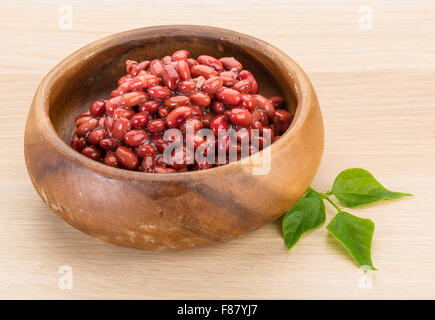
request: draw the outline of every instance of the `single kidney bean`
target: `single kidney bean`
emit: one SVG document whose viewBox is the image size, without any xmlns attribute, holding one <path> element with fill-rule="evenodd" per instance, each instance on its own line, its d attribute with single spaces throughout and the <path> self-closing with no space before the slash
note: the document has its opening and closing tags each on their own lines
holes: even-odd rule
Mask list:
<svg viewBox="0 0 435 320">
<path fill-rule="evenodd" d="M 93 118 L 83 123 L 77 128 L 76 133 L 78 137 L 83 137 L 87 135 L 90 131 L 96 127 L 97 127 L 99 121 L 97 119 Z"/>
<path fill-rule="evenodd" d="M 119 168 L 119 163 L 114 152 L 108 152 L 105 157 L 104 159 L 104 163 L 109 166 L 117 168 L 118 166 Z"/>
<path fill-rule="evenodd" d="M 165 56 L 161 59 L 161 63 L 164 65 L 171 64 L 172 60 L 171 56 Z"/>
<path fill-rule="evenodd" d="M 149 114 L 153 114 L 156 113 L 161 106 L 162 104 L 162 102 L 158 100 L 149 100 L 142 102 L 139 106 L 139 111 L 142 112 L 148 112 Z"/>
<path fill-rule="evenodd" d="M 114 121 L 113 117 L 105 117 L 104 120 L 104 127 L 109 134 L 111 135 L 113 131 L 113 125 Z"/>
<path fill-rule="evenodd" d="M 188 96 L 178 95 L 174 95 L 164 100 L 164 104 L 165 106 L 171 108 L 175 108 L 184 105 L 186 105 L 190 104 L 190 99 Z"/>
<path fill-rule="evenodd" d="M 126 74 L 128 75 L 123 76 L 119 79 L 117 83 L 119 87 L 120 86 L 123 84 L 123 83 L 131 81 L 133 78 L 130 74 Z"/>
<path fill-rule="evenodd" d="M 279 122 L 284 123 L 288 122 L 292 119 L 292 115 L 286 111 L 281 109 L 275 111 L 275 122 Z"/>
<path fill-rule="evenodd" d="M 158 113 L 160 118 L 166 118 L 170 111 L 171 110 L 167 107 L 163 107 L 159 109 Z"/>
<path fill-rule="evenodd" d="M 135 66 L 139 63 L 138 62 L 133 60 L 126 60 L 126 69 L 127 73 L 131 74 L 132 71 L 134 67 Z"/>
<path fill-rule="evenodd" d="M 132 127 L 137 128 L 144 128 L 149 120 L 151 119 L 151 117 L 148 112 L 138 112 L 140 113 L 136 113 L 131 119 L 131 121 Z"/>
<path fill-rule="evenodd" d="M 154 135 L 150 136 L 150 139 L 154 144 L 158 150 L 162 153 L 163 153 L 165 149 L 169 146 L 170 142 L 163 139 L 163 135 L 159 134 L 158 135 Z M 157 155 L 156 157 L 156 162 L 157 160 Z"/>
<path fill-rule="evenodd" d="M 211 100 L 209 96 L 205 93 L 201 92 L 194 92 L 189 95 L 189 96 L 191 104 L 202 108 L 207 106 L 210 104 Z"/>
<path fill-rule="evenodd" d="M 105 102 L 102 100 L 96 100 L 92 105 L 90 109 L 92 117 L 99 117 L 105 114 Z"/>
<path fill-rule="evenodd" d="M 213 133 L 214 133 L 217 137 L 220 130 L 227 130 L 230 128 L 230 124 L 224 115 L 218 115 L 212 119 L 209 126 Z"/>
<path fill-rule="evenodd" d="M 83 123 L 87 122 L 88 121 L 94 117 L 91 116 L 84 116 L 80 118 L 78 118 L 75 122 L 75 126 L 78 127 Z"/>
<path fill-rule="evenodd" d="M 170 90 L 174 90 L 179 82 L 180 81 L 180 77 L 178 73 L 176 68 L 172 64 L 168 64 L 163 67 L 162 74 L 162 80 L 165 86 L 169 88 Z"/>
<path fill-rule="evenodd" d="M 150 96 L 156 99 L 164 99 L 169 97 L 170 95 L 171 97 L 171 93 L 169 89 L 165 87 L 157 85 L 150 88 L 147 91 Z"/>
<path fill-rule="evenodd" d="M 240 81 L 239 81 L 232 86 L 232 89 L 236 90 L 243 94 L 246 94 L 250 92 L 251 86 L 251 81 L 247 80 L 242 80 Z"/>
<path fill-rule="evenodd" d="M 120 140 L 122 140 L 125 133 L 131 129 L 131 124 L 129 120 L 125 118 L 119 118 L 114 121 L 114 125 L 112 133 L 112 137 L 115 139 Z"/>
<path fill-rule="evenodd" d="M 136 147 L 140 145 L 146 140 L 148 139 L 148 135 L 146 131 L 142 129 L 133 129 L 124 134 L 124 139 L 125 143 L 131 147 Z"/>
<path fill-rule="evenodd" d="M 262 125 L 261 121 L 257 120 L 255 120 L 251 123 L 253 124 L 251 125 L 253 129 L 263 130 L 261 129 L 263 129 L 263 125 Z"/>
<path fill-rule="evenodd" d="M 243 70 L 238 73 L 237 78 L 239 80 L 250 80 L 251 82 L 251 88 L 250 93 L 252 94 L 256 94 L 258 91 L 258 86 L 254 76 L 250 72 L 246 70 Z"/>
<path fill-rule="evenodd" d="M 86 146 L 86 147 L 82 149 L 81 153 L 87 157 L 94 160 L 98 160 L 100 159 L 102 155 L 102 150 L 97 147 L 93 145 L 89 145 L 91 146 Z"/>
<path fill-rule="evenodd" d="M 138 74 L 143 70 L 147 70 L 150 65 L 150 61 L 146 60 L 141 62 L 136 64 L 137 65 L 132 66 L 131 71 L 132 72 L 130 72 L 132 76 L 136 76 Z"/>
<path fill-rule="evenodd" d="M 212 77 L 208 79 L 207 79 L 203 86 L 202 85 L 202 90 L 211 95 L 214 95 L 223 85 L 223 79 L 219 77 Z"/>
<path fill-rule="evenodd" d="M 149 132 L 154 133 L 159 133 L 165 130 L 165 121 L 162 119 L 155 119 L 150 121 L 149 120 L 147 128 Z"/>
<path fill-rule="evenodd" d="M 140 145 L 134 149 L 135 153 L 139 159 L 142 159 L 147 155 L 154 157 L 156 154 L 156 150 L 154 146 L 148 143 L 145 143 Z"/>
<path fill-rule="evenodd" d="M 123 146 L 119 146 L 116 150 L 116 157 L 120 164 L 121 163 L 126 168 L 131 170 L 135 169 L 138 165 L 138 160 L 132 150 L 127 147 Z"/>
<path fill-rule="evenodd" d="M 251 96 L 253 95 L 245 94 L 241 94 L 241 101 L 239 106 L 244 108 L 250 111 L 253 111 L 255 107 L 255 99 Z"/>
<path fill-rule="evenodd" d="M 119 145 L 117 141 L 112 138 L 105 138 L 100 141 L 99 146 L 103 149 L 107 151 L 115 151 L 116 149 Z"/>
<path fill-rule="evenodd" d="M 90 132 L 87 138 L 87 142 L 90 144 L 97 146 L 99 146 L 101 140 L 103 140 L 106 136 L 105 130 L 103 129 L 94 129 L 94 130 Z"/>
<path fill-rule="evenodd" d="M 177 64 L 177 69 L 181 80 L 184 81 L 189 80 L 190 78 L 190 69 L 188 63 L 184 60 L 179 60 Z"/>
<path fill-rule="evenodd" d="M 223 85 L 227 87 L 231 87 L 236 83 L 238 82 L 237 78 L 236 80 L 237 74 L 231 71 L 220 72 L 219 76 L 223 81 Z"/>
<path fill-rule="evenodd" d="M 156 162 L 153 155 L 145 155 L 143 159 L 140 167 L 140 171 L 148 173 L 153 173 L 156 165 Z"/>
<path fill-rule="evenodd" d="M 183 81 L 179 83 L 176 90 L 178 93 L 182 93 L 186 94 L 191 92 L 195 90 L 196 88 L 196 84 L 192 81 Z"/>
<path fill-rule="evenodd" d="M 259 109 L 265 111 L 268 117 L 272 119 L 275 114 L 275 109 L 271 102 L 270 101 L 262 95 L 256 94 L 254 97 L 256 105 Z"/>
<path fill-rule="evenodd" d="M 248 110 L 240 108 L 233 108 L 231 111 L 230 118 L 231 122 L 232 122 L 237 126 L 243 127 L 247 127 L 251 124 L 253 119 L 251 114 Z"/>
<path fill-rule="evenodd" d="M 188 129 L 194 132 L 195 132 L 201 129 L 202 127 L 202 121 L 196 118 L 189 118 L 179 126 L 179 129 L 184 132 Z"/>
<path fill-rule="evenodd" d="M 114 119 L 121 118 L 131 119 L 136 113 L 131 109 L 120 108 L 122 107 L 115 109 L 113 113 L 113 117 Z"/>
<path fill-rule="evenodd" d="M 216 101 L 214 101 L 212 105 L 212 110 L 217 114 L 222 114 L 226 111 L 226 107 L 225 106 L 222 102 Z"/>
<path fill-rule="evenodd" d="M 203 77 L 206 79 L 211 78 L 209 77 L 217 76 L 218 74 L 214 68 L 204 65 L 193 65 L 190 70 L 191 74 L 191 76 L 196 77 L 202 76 Z"/>
<path fill-rule="evenodd" d="M 192 111 L 189 107 L 185 106 L 181 106 L 174 109 L 170 112 L 166 118 L 166 124 L 168 128 L 172 128 L 176 127 L 186 120 L 186 119 L 190 117 L 192 113 Z"/>
<path fill-rule="evenodd" d="M 278 108 L 282 106 L 285 100 L 284 99 L 282 96 L 272 96 L 274 97 L 270 97 L 269 100 L 273 105 L 276 108 Z"/>
<path fill-rule="evenodd" d="M 200 64 L 197 62 L 198 61 L 192 58 L 188 58 L 187 61 L 188 65 L 191 70 L 192 66 Z"/>
<path fill-rule="evenodd" d="M 216 94 L 216 98 L 220 101 L 225 104 L 232 105 L 237 105 L 240 103 L 241 99 L 241 94 L 237 91 L 229 88 L 223 87 Z"/>
<path fill-rule="evenodd" d="M 260 120 L 264 127 L 265 126 L 269 126 L 269 118 L 267 116 L 266 112 L 260 109 L 259 111 L 260 113 Z"/>
<path fill-rule="evenodd" d="M 226 70 L 234 71 L 239 72 L 243 69 L 242 64 L 237 60 L 233 57 L 223 57 L 219 59 L 219 60 L 225 69 Z"/>
<path fill-rule="evenodd" d="M 146 95 L 143 91 L 132 91 L 134 92 L 130 92 L 111 98 L 106 104 L 106 111 L 110 114 L 112 114 L 115 109 L 119 107 L 132 107 L 140 103 L 145 100 L 146 100 L 147 96 Z"/>
<path fill-rule="evenodd" d="M 142 90 L 159 84 L 160 80 L 157 76 L 149 74 L 144 74 L 146 75 L 139 75 L 132 80 L 125 84 L 126 89 L 125 90 L 129 91 Z M 118 89 L 124 90 L 124 88 L 121 88 L 121 85 Z"/>
<path fill-rule="evenodd" d="M 186 60 L 190 58 L 190 53 L 186 50 L 178 50 L 172 54 L 171 59 L 173 61 Z"/>
<path fill-rule="evenodd" d="M 258 109 L 259 108 L 254 107 L 254 109 L 251 113 L 253 117 L 253 120 L 261 121 L 261 114 Z"/>
<path fill-rule="evenodd" d="M 162 73 L 163 67 L 160 61 L 161 60 L 155 59 L 151 61 L 150 66 L 150 73 L 153 75 L 158 76 L 156 77 L 161 77 Z"/>
<path fill-rule="evenodd" d="M 221 62 L 215 58 L 211 56 L 205 55 L 199 55 L 197 59 L 198 63 L 204 65 L 214 68 L 215 70 L 219 72 L 223 71 L 223 66 Z"/>
</svg>

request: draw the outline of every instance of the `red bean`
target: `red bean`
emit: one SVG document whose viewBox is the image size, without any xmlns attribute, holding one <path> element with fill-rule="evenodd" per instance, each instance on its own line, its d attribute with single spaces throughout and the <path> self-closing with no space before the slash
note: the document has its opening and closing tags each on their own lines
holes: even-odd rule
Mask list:
<svg viewBox="0 0 435 320">
<path fill-rule="evenodd" d="M 256 94 L 258 91 L 258 86 L 254 76 L 248 71 L 246 70 L 241 70 L 237 76 L 237 79 L 242 80 L 250 80 L 251 82 L 251 88 L 250 93 L 252 94 Z"/>
<path fill-rule="evenodd" d="M 75 126 L 78 127 L 83 123 L 87 122 L 89 120 L 94 118 L 91 116 L 84 116 L 79 118 L 75 121 Z"/>
<path fill-rule="evenodd" d="M 210 126 L 211 121 L 213 120 L 214 116 L 212 113 L 208 113 L 204 115 L 203 115 L 201 120 L 202 122 L 203 127 L 205 128 L 209 128 Z"/>
<path fill-rule="evenodd" d="M 205 55 L 199 55 L 197 59 L 198 63 L 204 65 L 214 68 L 215 70 L 219 72 L 223 71 L 223 66 L 221 62 L 215 58 L 211 56 Z"/>
<path fill-rule="evenodd" d="M 197 62 L 198 61 L 192 58 L 188 58 L 190 59 L 187 59 L 187 61 L 189 68 L 192 68 L 192 66 L 200 64 Z"/>
<path fill-rule="evenodd" d="M 74 135 L 71 142 L 71 147 L 75 149 L 76 151 L 81 152 L 83 148 L 87 147 L 86 146 L 86 139 L 83 137 L 80 138 L 76 135 Z"/>
<path fill-rule="evenodd" d="M 185 81 L 190 79 L 190 69 L 188 63 L 184 60 L 180 60 L 177 64 L 177 69 L 181 80 Z"/>
<path fill-rule="evenodd" d="M 246 94 L 250 92 L 251 86 L 251 81 L 247 80 L 242 80 L 236 83 L 232 86 L 232 89 L 236 90 L 243 94 Z"/>
<path fill-rule="evenodd" d="M 153 173 L 156 165 L 156 162 L 154 158 L 154 156 L 149 155 L 145 155 L 142 161 L 140 169 L 142 172 Z"/>
<path fill-rule="evenodd" d="M 186 132 L 187 127 L 188 128 L 194 132 L 195 132 L 201 129 L 202 127 L 202 122 L 198 119 L 194 118 L 190 118 L 180 125 L 179 129 L 184 132 Z"/>
<path fill-rule="evenodd" d="M 174 95 L 176 96 L 172 96 L 164 100 L 164 105 L 170 108 L 175 108 L 179 106 L 186 105 L 190 104 L 190 99 L 188 96 L 178 95 Z"/>
<path fill-rule="evenodd" d="M 113 117 L 114 119 L 121 118 L 131 119 L 136 113 L 131 109 L 120 108 L 116 108 L 113 113 Z"/>
<path fill-rule="evenodd" d="M 170 90 L 168 88 L 161 86 L 154 86 L 150 88 L 147 91 L 150 96 L 156 99 L 163 99 L 168 98 L 171 94 Z"/>
<path fill-rule="evenodd" d="M 116 150 L 116 157 L 120 164 L 121 163 L 126 168 L 131 170 L 135 169 L 138 165 L 138 160 L 132 150 L 127 147 L 123 146 L 119 146 Z"/>
<path fill-rule="evenodd" d="M 139 63 L 138 62 L 133 60 L 127 60 L 126 63 L 126 69 L 127 73 L 131 73 L 134 67 L 135 66 Z"/>
<path fill-rule="evenodd" d="M 117 157 L 116 159 L 116 154 L 112 152 L 108 152 L 110 153 L 107 153 L 104 159 L 104 163 L 109 166 L 114 167 L 119 167 L 119 163 Z"/>
<path fill-rule="evenodd" d="M 172 168 L 167 168 L 159 166 L 156 166 L 154 170 L 155 173 L 161 173 L 159 174 L 170 173 L 175 173 L 178 171 Z"/>
<path fill-rule="evenodd" d="M 175 52 L 174 52 L 171 57 L 172 61 L 186 60 L 190 58 L 190 53 L 186 50 L 179 50 Z"/>
<path fill-rule="evenodd" d="M 102 139 L 99 144 L 101 148 L 107 151 L 115 151 L 118 146 L 119 146 L 118 142 L 112 138 L 105 138 L 107 139 Z"/>
<path fill-rule="evenodd" d="M 251 124 L 253 119 L 251 113 L 245 109 L 239 108 L 233 108 L 230 115 L 230 119 L 235 125 L 243 127 L 247 127 Z"/>
<path fill-rule="evenodd" d="M 192 111 L 189 107 L 185 106 L 181 106 L 174 109 L 170 112 L 166 118 L 166 124 L 168 128 L 172 128 L 176 127 L 186 120 L 187 118 L 191 116 L 192 112 Z"/>
<path fill-rule="evenodd" d="M 149 112 L 147 113 L 152 114 L 156 113 L 161 106 L 162 104 L 162 102 L 157 100 L 149 100 L 142 102 L 139 106 L 139 111 L 142 112 Z"/>
<path fill-rule="evenodd" d="M 122 140 L 125 133 L 131 129 L 131 124 L 129 120 L 125 118 L 119 118 L 114 121 L 114 125 L 112 133 L 112 137 L 115 139 L 120 140 Z"/>
<path fill-rule="evenodd" d="M 97 119 L 93 118 L 92 118 L 87 121 L 81 124 L 80 125 L 77 129 L 76 133 L 78 137 L 83 137 L 87 135 L 90 131 L 96 127 L 97 127 L 98 123 L 99 123 Z"/>
<path fill-rule="evenodd" d="M 141 71 L 148 69 L 148 68 L 150 65 L 150 61 L 146 60 L 135 65 L 131 70 L 131 75 L 134 76 L 138 75 Z"/>
<path fill-rule="evenodd" d="M 219 59 L 219 60 L 225 69 L 227 70 L 239 72 L 243 69 L 242 64 L 237 60 L 233 57 L 223 57 Z"/>
<path fill-rule="evenodd" d="M 94 129 L 94 130 L 90 132 L 87 138 L 87 142 L 90 144 L 97 146 L 99 146 L 101 140 L 103 140 L 106 136 L 105 130 L 103 129 Z"/>
<path fill-rule="evenodd" d="M 123 83 L 131 81 L 134 78 L 129 74 L 127 75 L 126 75 L 120 78 L 117 83 L 119 87 L 120 86 L 123 84 Z"/>
<path fill-rule="evenodd" d="M 180 77 L 178 73 L 176 68 L 172 64 L 168 64 L 163 67 L 162 74 L 162 80 L 166 87 L 167 87 L 171 90 L 174 90 L 179 82 L 180 81 Z"/>
<path fill-rule="evenodd" d="M 239 106 L 244 108 L 250 111 L 253 111 L 255 107 L 255 99 L 251 96 L 253 95 L 246 94 L 242 94 L 241 97 L 241 101 Z"/>
<path fill-rule="evenodd" d="M 216 101 L 214 101 L 212 107 L 213 111 L 217 114 L 223 114 L 226 110 L 225 106 L 222 102 Z"/>
<path fill-rule="evenodd" d="M 284 99 L 282 96 L 272 96 L 274 97 L 270 97 L 269 100 L 273 105 L 276 109 L 277 108 L 281 107 L 284 103 L 285 100 Z"/>
<path fill-rule="evenodd" d="M 227 130 L 230 128 L 230 124 L 224 115 L 218 115 L 212 119 L 209 126 L 213 133 L 214 133 L 217 137 L 220 130 Z"/>
<path fill-rule="evenodd" d="M 179 93 L 185 93 L 183 94 L 189 93 L 195 90 L 196 88 L 196 84 L 192 81 L 183 81 L 179 83 L 176 90 Z"/>
<path fill-rule="evenodd" d="M 148 112 L 139 112 L 132 117 L 131 120 L 132 127 L 137 128 L 144 128 L 151 117 L 150 116 Z"/>
<path fill-rule="evenodd" d="M 145 130 L 141 129 L 133 129 L 124 134 L 124 139 L 125 143 L 131 147 L 136 147 L 142 144 L 148 137 L 148 135 Z"/>
<path fill-rule="evenodd" d="M 261 95 L 257 94 L 253 96 L 254 97 L 256 105 L 259 109 L 265 111 L 268 117 L 271 118 L 275 115 L 275 109 L 268 99 Z"/>
<path fill-rule="evenodd" d="M 91 114 L 90 110 L 86 110 L 82 112 L 76 117 L 75 121 L 76 120 L 80 119 L 79 118 L 91 116 Z"/>
<path fill-rule="evenodd" d="M 99 117 L 105 114 L 105 102 L 102 100 L 96 100 L 92 105 L 90 109 L 91 115 L 94 117 Z"/>
<path fill-rule="evenodd" d="M 205 93 L 201 92 L 194 92 L 189 95 L 190 100 L 191 104 L 192 104 L 199 107 L 205 107 L 209 105 L 211 101 L 210 97 Z"/>
<path fill-rule="evenodd" d="M 156 150 L 154 146 L 148 143 L 146 143 L 140 145 L 134 149 L 135 153 L 136 154 L 138 158 L 142 159 L 147 155 L 154 157 L 156 154 Z"/>
<path fill-rule="evenodd" d="M 192 110 L 192 114 L 190 115 L 197 117 L 202 115 L 202 111 L 199 107 L 195 106 L 186 106 L 188 107 Z"/>
<path fill-rule="evenodd" d="M 281 109 L 275 111 L 275 117 L 276 121 L 284 123 L 290 121 L 292 117 L 292 115 L 286 111 Z"/>
<path fill-rule="evenodd" d="M 240 103 L 241 99 L 241 95 L 238 91 L 228 88 L 222 87 L 216 94 L 216 98 L 220 101 L 225 104 L 232 105 L 237 105 Z"/>
<path fill-rule="evenodd" d="M 214 95 L 223 85 L 223 79 L 219 77 L 212 77 L 208 79 L 207 79 L 202 88 L 202 90 L 211 95 Z"/>
<path fill-rule="evenodd" d="M 170 111 L 171 110 L 167 107 L 163 107 L 159 109 L 158 113 L 160 118 L 166 118 Z"/>
<path fill-rule="evenodd" d="M 93 160 L 100 160 L 102 153 L 101 149 L 93 145 L 89 145 L 91 146 L 87 146 L 83 149 L 82 149 L 81 153 L 87 157 Z"/>
<path fill-rule="evenodd" d="M 206 79 L 211 78 L 209 77 L 217 76 L 218 74 L 214 68 L 204 65 L 195 65 L 190 68 L 191 76 L 196 77 L 202 76 Z"/>
<path fill-rule="evenodd" d="M 171 56 L 166 56 L 161 59 L 161 63 L 164 65 L 170 64 L 172 61 L 172 60 Z"/>
<path fill-rule="evenodd" d="M 161 60 L 156 59 L 154 60 L 152 60 L 150 64 L 150 72 L 153 76 L 154 75 L 158 77 L 161 77 L 162 73 L 163 67 L 160 61 Z"/>
<path fill-rule="evenodd" d="M 164 120 L 160 119 L 155 119 L 148 122 L 147 128 L 149 132 L 154 133 L 158 133 L 164 131 L 166 125 Z"/>
</svg>

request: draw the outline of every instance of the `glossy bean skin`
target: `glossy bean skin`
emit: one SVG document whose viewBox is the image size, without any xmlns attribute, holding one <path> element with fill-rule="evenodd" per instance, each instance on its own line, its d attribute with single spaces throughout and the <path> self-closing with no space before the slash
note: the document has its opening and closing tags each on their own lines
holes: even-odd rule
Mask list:
<svg viewBox="0 0 435 320">
<path fill-rule="evenodd" d="M 225 69 L 225 70 L 232 71 L 240 72 L 243 68 L 242 64 L 237 60 L 233 57 L 223 57 L 219 59 L 219 60 Z"/>
<path fill-rule="evenodd" d="M 113 152 L 108 152 L 104 158 L 104 164 L 108 165 L 109 166 L 117 168 L 119 167 L 119 163 L 115 153 Z"/>
<path fill-rule="evenodd" d="M 116 157 L 120 164 L 121 164 L 126 168 L 131 170 L 135 169 L 138 165 L 138 160 L 134 153 L 131 149 L 124 146 L 119 146 L 116 150 Z"/>
<path fill-rule="evenodd" d="M 166 124 L 168 128 L 174 128 L 181 124 L 184 121 L 189 117 L 191 116 L 192 112 L 192 110 L 188 107 L 184 106 L 173 109 L 166 118 Z"/>
<path fill-rule="evenodd" d="M 228 88 L 223 87 L 216 94 L 216 98 L 223 103 L 229 105 L 237 105 L 240 103 L 241 99 L 241 95 L 238 91 Z"/>
<path fill-rule="evenodd" d="M 93 160 L 98 160 L 100 159 L 102 155 L 102 150 L 97 147 L 93 145 L 89 145 L 91 146 L 86 146 L 86 147 L 82 149 L 81 153 L 87 157 Z"/>
<path fill-rule="evenodd" d="M 119 118 L 114 121 L 114 125 L 112 133 L 112 137 L 117 140 L 122 140 L 125 133 L 127 133 L 131 128 L 131 124 L 129 120 L 125 118 Z"/>
<path fill-rule="evenodd" d="M 159 86 L 153 86 L 147 90 L 147 93 L 152 97 L 156 99 L 163 99 L 167 98 L 171 96 L 171 92 L 170 91 L 167 87 Z"/>
<path fill-rule="evenodd" d="M 190 101 L 191 104 L 202 108 L 208 106 L 211 102 L 210 96 L 205 93 L 201 92 L 194 92 L 189 95 Z"/>
<path fill-rule="evenodd" d="M 235 124 L 237 126 L 243 127 L 247 127 L 251 124 L 253 119 L 251 114 L 248 110 L 240 108 L 233 108 L 231 111 L 230 118 L 231 122 Z"/>
<path fill-rule="evenodd" d="M 285 110 L 286 101 L 280 94 L 268 98 L 258 93 L 258 84 L 254 76 L 250 71 L 243 69 L 243 65 L 235 57 L 224 57 L 217 59 L 211 55 L 200 55 L 196 58 L 191 56 L 188 51 L 182 49 L 158 59 L 138 61 L 127 60 L 125 64 L 127 74 L 120 77 L 111 92 L 108 100 L 100 99 L 93 102 L 88 109 L 80 113 L 74 120 L 76 129 L 71 139 L 71 147 L 89 158 L 112 167 L 151 173 L 172 173 L 201 170 L 223 165 L 210 160 L 199 162 L 186 152 L 187 144 L 204 155 L 221 151 L 226 153 L 225 164 L 242 158 L 242 143 L 249 142 L 249 154 L 257 152 L 266 146 L 268 136 L 274 142 L 288 129 L 293 120 L 293 114 Z M 167 163 L 162 155 L 173 142 L 182 147 L 173 151 Z M 220 130 L 235 129 L 237 141 L 233 141 L 227 136 L 219 136 Z M 211 129 L 214 139 L 202 136 L 202 128 Z M 179 134 L 171 133 L 168 137 L 166 130 L 178 128 Z M 238 154 L 237 158 L 230 158 L 230 148 Z M 260 136 L 253 135 L 252 129 L 259 130 Z M 194 162 L 188 165 L 188 158 Z"/>
<path fill-rule="evenodd" d="M 146 140 L 148 139 L 148 135 L 146 131 L 142 129 L 133 129 L 124 134 L 124 140 L 127 145 L 134 148 L 140 145 Z"/>
</svg>

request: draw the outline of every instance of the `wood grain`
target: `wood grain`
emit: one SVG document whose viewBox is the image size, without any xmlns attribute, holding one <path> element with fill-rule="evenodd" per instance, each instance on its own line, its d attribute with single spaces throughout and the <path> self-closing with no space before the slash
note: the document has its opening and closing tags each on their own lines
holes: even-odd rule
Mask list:
<svg viewBox="0 0 435 320">
<path fill-rule="evenodd" d="M 106 1 L 102 2 L 69 1 L 73 9 L 72 30 L 59 30 L 59 5 L 53 1 L 3 1 L 0 5 L 0 168 L 0 298 L 339 298 L 379 299 L 396 298 L 435 298 L 435 107 L 435 3 L 422 0 L 417 7 L 413 1 L 346 2 L 342 1 L 224 1 L 206 4 L 202 1 L 185 0 L 182 7 L 174 1 L 148 1 L 145 9 L 142 1 Z M 98 241 L 76 230 L 49 211 L 34 191 L 25 168 L 23 150 L 24 122 L 34 93 L 40 80 L 58 62 L 71 52 L 92 41 L 112 33 L 145 26 L 184 23 L 205 24 L 228 28 L 260 38 L 277 46 L 297 61 L 310 76 L 320 100 L 326 127 L 325 155 L 313 187 L 323 191 L 329 188 L 336 174 L 348 167 L 365 167 L 391 189 L 414 193 L 414 197 L 351 210 L 355 214 L 373 219 L 376 224 L 372 259 L 379 270 L 374 275 L 373 290 L 359 289 L 359 270 L 346 253 L 328 235 L 323 227 L 304 237 L 290 253 L 286 252 L 280 233 L 279 222 L 273 223 L 243 238 L 222 245 L 176 253 L 159 253 L 120 248 Z M 64 264 L 73 268 L 73 289 L 59 290 L 59 269 Z M 363 4 L 373 8 L 373 29 L 359 29 L 359 8 Z M 328 220 L 334 215 L 334 209 L 328 206 Z"/>
</svg>

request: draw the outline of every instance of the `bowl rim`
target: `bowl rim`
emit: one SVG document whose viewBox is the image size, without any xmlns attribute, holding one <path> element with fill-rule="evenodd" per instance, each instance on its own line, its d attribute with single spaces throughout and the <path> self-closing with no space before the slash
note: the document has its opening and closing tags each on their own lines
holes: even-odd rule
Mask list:
<svg viewBox="0 0 435 320">
<path fill-rule="evenodd" d="M 269 146 L 271 154 L 276 150 L 282 148 L 297 136 L 297 132 L 300 131 L 309 114 L 316 96 L 310 80 L 300 66 L 286 54 L 275 46 L 255 37 L 224 28 L 198 25 L 160 25 L 134 29 L 109 35 L 88 44 L 75 51 L 61 61 L 50 70 L 40 83 L 31 104 L 35 109 L 34 115 L 37 121 L 43 128 L 40 133 L 52 147 L 66 158 L 91 170 L 112 178 L 134 181 L 175 181 L 200 178 L 205 174 L 219 174 L 231 168 L 239 167 L 241 170 L 243 165 L 240 160 L 224 165 L 203 170 L 181 172 L 166 174 L 147 173 L 111 167 L 97 161 L 92 160 L 73 149 L 58 135 L 50 119 L 49 112 L 49 102 L 50 88 L 58 79 L 60 75 L 68 71 L 78 58 L 86 60 L 111 46 L 115 46 L 117 41 L 130 36 L 140 36 L 143 31 L 149 32 L 154 30 L 178 33 L 174 36 L 178 36 L 183 32 L 201 31 L 202 34 L 212 33 L 212 35 L 221 34 L 220 40 L 243 40 L 243 45 L 258 52 L 258 43 L 267 48 L 269 53 L 286 68 L 294 86 L 293 90 L 297 103 L 295 116 L 289 128 L 278 140 Z M 260 157 L 266 148 L 256 153 Z"/>
</svg>

